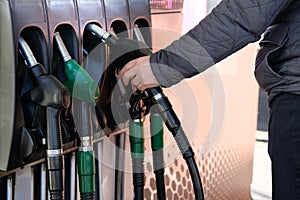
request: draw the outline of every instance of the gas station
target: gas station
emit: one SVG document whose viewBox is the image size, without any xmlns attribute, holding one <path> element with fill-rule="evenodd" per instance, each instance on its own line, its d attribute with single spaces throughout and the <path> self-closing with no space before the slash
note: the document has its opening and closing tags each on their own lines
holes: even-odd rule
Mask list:
<svg viewBox="0 0 300 200">
<path fill-rule="evenodd" d="M 133 93 L 130 87 L 125 87 L 115 74 L 128 62 L 136 58 L 148 55 L 166 46 L 180 37 L 198 22 L 209 12 L 209 5 L 214 2 L 208 0 L 200 4 L 193 0 L 188 3 L 183 0 L 23 0 L 0 0 L 0 23 L 4 28 L 0 28 L 0 187 L 1 199 L 11 200 L 82 199 L 114 200 L 141 199 L 154 199 L 241 200 L 252 199 L 251 190 L 257 120 L 259 88 L 253 76 L 254 64 L 258 44 L 251 44 L 197 76 L 183 81 L 169 88 L 156 87 Z"/>
</svg>

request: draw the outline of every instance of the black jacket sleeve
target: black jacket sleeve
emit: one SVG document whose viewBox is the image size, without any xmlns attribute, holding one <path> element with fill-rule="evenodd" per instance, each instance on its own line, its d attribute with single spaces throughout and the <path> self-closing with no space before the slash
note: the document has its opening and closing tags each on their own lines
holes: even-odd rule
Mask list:
<svg viewBox="0 0 300 200">
<path fill-rule="evenodd" d="M 161 85 L 167 87 L 177 83 L 185 78 L 191 77 L 202 72 L 211 66 L 237 51 L 248 44 L 259 40 L 261 35 L 276 19 L 294 0 L 222 0 L 218 6 L 213 9 L 211 13 L 204 18 L 199 24 L 179 39 L 170 44 L 169 46 L 153 54 L 150 58 L 151 66 L 154 74 Z"/>
</svg>

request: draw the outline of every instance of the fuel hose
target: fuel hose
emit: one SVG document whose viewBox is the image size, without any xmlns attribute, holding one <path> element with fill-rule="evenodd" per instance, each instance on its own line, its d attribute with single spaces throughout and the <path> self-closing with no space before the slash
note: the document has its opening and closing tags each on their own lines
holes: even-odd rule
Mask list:
<svg viewBox="0 0 300 200">
<path fill-rule="evenodd" d="M 143 121 L 140 119 L 135 119 L 129 122 L 129 129 L 130 137 L 129 135 L 131 149 L 132 165 L 133 175 L 134 197 L 135 200 L 139 200 L 144 199 L 144 138 L 143 125 Z"/>
</svg>

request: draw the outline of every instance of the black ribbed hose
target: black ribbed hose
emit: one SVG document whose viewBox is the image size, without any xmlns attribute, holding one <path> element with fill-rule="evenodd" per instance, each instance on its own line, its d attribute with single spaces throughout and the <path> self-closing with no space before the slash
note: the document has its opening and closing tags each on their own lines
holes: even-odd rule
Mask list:
<svg viewBox="0 0 300 200">
<path fill-rule="evenodd" d="M 133 177 L 134 195 L 134 200 L 143 200 L 144 198 L 144 168 L 143 170 L 144 164 L 143 165 L 144 160 L 143 159 L 135 158 L 132 159 Z"/>
<path fill-rule="evenodd" d="M 204 196 L 203 189 L 198 169 L 194 157 L 194 153 L 184 132 L 181 126 L 178 128 L 174 128 L 173 130 L 169 130 L 171 131 L 180 150 L 187 164 L 191 177 L 193 184 L 194 189 L 195 197 L 198 200 L 204 200 Z"/>
<path fill-rule="evenodd" d="M 144 198 L 144 183 L 145 185 L 144 178 L 144 141 L 143 122 L 139 119 L 134 120 L 136 121 L 130 121 L 129 126 L 129 132 L 130 136 L 129 136 L 131 151 L 132 164 L 133 176 L 134 196 L 134 200 L 143 200 Z"/>
<path fill-rule="evenodd" d="M 165 188 L 164 173 L 165 172 L 164 167 L 164 157 L 163 153 L 164 137 L 163 124 L 162 119 L 158 113 L 152 112 L 150 115 L 150 124 L 151 142 L 151 146 L 153 154 L 153 162 L 154 172 L 156 180 L 157 198 L 157 199 L 161 200 L 165 200 L 166 198 Z"/>
<path fill-rule="evenodd" d="M 204 200 L 204 197 L 202 185 L 198 169 L 196 163 L 194 159 L 194 153 L 188 140 L 181 126 L 181 124 L 176 114 L 173 109 L 171 104 L 167 97 L 164 95 L 162 90 L 159 86 L 154 88 L 146 89 L 145 93 L 148 97 L 155 108 L 160 114 L 168 129 L 172 134 L 188 166 L 192 180 L 194 189 L 195 196 L 196 200 Z"/>
<path fill-rule="evenodd" d="M 61 130 L 60 129 L 60 110 L 55 108 L 47 107 L 47 117 L 48 121 L 47 126 L 47 164 L 48 180 L 50 196 L 51 200 L 63 200 L 63 194 L 64 190 L 63 185 L 63 173 L 64 167 L 63 156 L 61 152 L 62 150 Z"/>
<path fill-rule="evenodd" d="M 159 154 L 163 154 L 163 152 L 164 151 L 160 150 L 153 153 L 153 159 L 154 169 L 157 168 L 159 168 L 159 169 L 158 170 L 154 170 L 155 177 L 156 179 L 157 197 L 157 199 L 162 200 L 166 199 L 165 187 L 164 174 L 165 170 L 164 170 L 163 166 L 160 168 L 157 166 L 160 165 L 164 165 L 162 163 L 158 164 L 159 163 L 155 161 L 157 161 L 161 160 L 157 158 L 163 158 L 163 155 L 156 155 Z M 156 165 L 154 164 L 156 163 Z"/>
<path fill-rule="evenodd" d="M 78 128 L 78 132 L 81 139 L 81 144 L 78 150 L 77 155 L 77 163 L 79 179 L 79 183 L 80 199 L 83 200 L 95 200 L 95 192 L 94 181 L 95 177 L 94 160 L 94 153 L 92 141 L 92 131 L 91 114 L 91 110 L 92 104 L 86 101 L 80 101 L 74 100 L 74 105 L 76 105 L 79 110 L 78 111 L 79 114 L 77 122 Z"/>
<path fill-rule="evenodd" d="M 82 192 L 80 195 L 80 199 L 83 200 L 90 200 L 95 199 L 95 193 L 83 194 Z"/>
<path fill-rule="evenodd" d="M 116 165 L 115 172 L 115 200 L 123 200 L 124 198 L 124 169 L 126 142 L 126 135 L 125 133 L 121 133 L 117 135 L 116 136 L 116 148 L 117 146 L 116 153 L 116 162 L 115 167 Z"/>
</svg>

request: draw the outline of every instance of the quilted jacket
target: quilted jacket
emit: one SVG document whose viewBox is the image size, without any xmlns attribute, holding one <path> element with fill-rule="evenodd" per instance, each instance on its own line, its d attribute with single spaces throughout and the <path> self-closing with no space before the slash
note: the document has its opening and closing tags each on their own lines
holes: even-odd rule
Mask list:
<svg viewBox="0 0 300 200">
<path fill-rule="evenodd" d="M 154 74 L 161 85 L 167 87 L 177 83 L 185 78 L 191 77 L 202 72 L 211 66 L 247 45 L 248 44 L 260 40 L 260 49 L 257 54 L 255 72 L 255 76 L 260 86 L 268 92 L 271 99 L 276 95 L 282 92 L 288 92 L 300 94 L 300 0 L 222 0 L 220 4 L 195 27 L 179 39 L 170 44 L 168 47 L 157 52 L 150 57 L 151 66 Z"/>
</svg>

